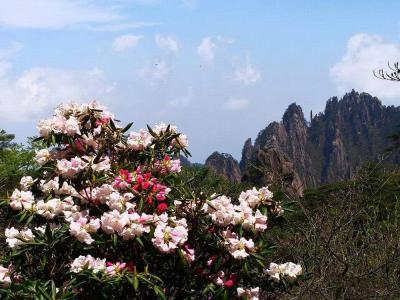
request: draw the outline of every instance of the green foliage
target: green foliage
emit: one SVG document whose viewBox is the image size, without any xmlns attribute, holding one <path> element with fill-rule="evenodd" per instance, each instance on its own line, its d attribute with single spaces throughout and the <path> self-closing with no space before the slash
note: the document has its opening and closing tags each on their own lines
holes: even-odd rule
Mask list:
<svg viewBox="0 0 400 300">
<path fill-rule="evenodd" d="M 207 167 L 200 165 L 193 165 L 191 166 L 184 167 L 181 174 L 183 179 L 188 188 L 198 193 L 202 192 L 205 194 L 210 194 L 214 193 L 219 194 L 224 194 L 231 197 L 237 198 L 241 192 L 252 187 L 249 183 L 235 183 L 221 176 L 217 175 L 214 171 Z"/>
<path fill-rule="evenodd" d="M 2 129 L 0 132 L 0 196 L 3 196 L 17 186 L 20 178 L 24 175 L 29 175 L 33 173 L 34 169 L 33 160 L 34 152 L 32 147 L 26 147 L 13 143 L 14 135 L 8 134 Z"/>
<path fill-rule="evenodd" d="M 365 299 L 369 298 L 396 299 L 400 296 L 400 243 L 400 226 L 400 173 L 395 171 L 388 173 L 378 164 L 369 164 L 362 169 L 354 180 L 345 182 L 340 182 L 307 191 L 304 196 L 297 204 L 297 211 L 288 217 L 285 228 L 292 228 L 287 232 L 281 232 L 277 241 L 282 247 L 274 255 L 297 261 L 302 261 L 310 278 L 299 285 L 286 299 L 292 299 L 296 296 L 308 299 Z"/>
</svg>

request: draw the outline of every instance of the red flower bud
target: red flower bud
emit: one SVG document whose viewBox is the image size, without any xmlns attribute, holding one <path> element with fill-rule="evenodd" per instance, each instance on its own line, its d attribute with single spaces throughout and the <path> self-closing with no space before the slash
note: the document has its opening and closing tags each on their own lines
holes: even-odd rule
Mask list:
<svg viewBox="0 0 400 300">
<path fill-rule="evenodd" d="M 157 208 L 157 212 L 160 214 L 164 212 L 168 209 L 168 205 L 166 203 L 162 203 L 158 205 Z"/>
</svg>

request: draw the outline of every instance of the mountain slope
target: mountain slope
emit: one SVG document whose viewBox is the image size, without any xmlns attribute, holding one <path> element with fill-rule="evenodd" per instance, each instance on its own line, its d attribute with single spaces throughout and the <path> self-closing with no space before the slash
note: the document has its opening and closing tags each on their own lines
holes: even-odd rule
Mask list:
<svg viewBox="0 0 400 300">
<path fill-rule="evenodd" d="M 240 164 L 242 179 L 257 184 L 266 184 L 278 177 L 285 178 L 288 185 L 296 188 L 313 187 L 328 183 L 351 178 L 360 167 L 367 161 L 377 159 L 391 143 L 388 137 L 400 123 L 400 107 L 384 106 L 377 98 L 365 93 L 358 93 L 353 90 L 341 99 L 334 97 L 328 100 L 324 111 L 311 118 L 310 122 L 306 121 L 301 107 L 294 103 L 289 106 L 285 113 L 281 122 L 272 122 L 265 129 L 261 130 L 253 144 L 251 139 L 246 140 L 243 149 Z M 390 162 L 399 162 L 399 157 L 393 157 Z M 269 174 L 275 174 L 272 178 Z"/>
</svg>

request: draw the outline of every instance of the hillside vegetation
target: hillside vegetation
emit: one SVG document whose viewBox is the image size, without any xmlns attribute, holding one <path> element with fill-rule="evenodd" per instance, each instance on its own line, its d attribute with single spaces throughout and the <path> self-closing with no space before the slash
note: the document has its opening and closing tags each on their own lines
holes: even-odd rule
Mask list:
<svg viewBox="0 0 400 300">
<path fill-rule="evenodd" d="M 366 164 L 352 181 L 342 181 L 312 189 L 306 190 L 303 197 L 297 199 L 291 198 L 283 193 L 277 185 L 273 187 L 276 199 L 285 202 L 285 216 L 281 222 L 282 227 L 274 227 L 270 232 L 270 238 L 267 242 L 276 248 L 270 260 L 300 262 L 304 269 L 306 275 L 300 283 L 289 291 L 267 295 L 270 299 L 398 299 L 400 295 L 400 199 L 400 172 L 397 167 L 387 168 L 383 162 Z M 3 131 L 2 136 L 3 143 L 0 152 L 0 173 L 1 193 L 3 197 L 16 186 L 23 173 L 33 172 L 32 165 L 33 149 L 11 143 L 13 136 L 7 136 Z M 234 183 L 216 174 L 211 170 L 202 166 L 188 166 L 183 169 L 182 176 L 187 179 L 188 188 L 198 191 L 223 193 L 236 198 L 242 190 L 251 187 L 245 183 Z M 2 208 L 1 233 L 8 226 L 7 209 Z"/>
</svg>

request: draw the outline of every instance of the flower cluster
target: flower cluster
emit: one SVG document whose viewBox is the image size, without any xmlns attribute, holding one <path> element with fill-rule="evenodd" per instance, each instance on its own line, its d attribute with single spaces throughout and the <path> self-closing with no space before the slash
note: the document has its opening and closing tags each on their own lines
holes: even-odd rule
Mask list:
<svg viewBox="0 0 400 300">
<path fill-rule="evenodd" d="M 259 298 L 259 287 L 253 288 L 244 289 L 240 287 L 238 288 L 237 289 L 237 293 L 239 297 L 249 300 L 258 300 Z"/>
<path fill-rule="evenodd" d="M 96 131 L 97 133 L 101 132 L 101 125 L 108 124 L 108 122 L 115 117 L 103 107 L 96 102 L 92 102 L 88 104 L 79 105 L 74 103 L 65 105 L 60 105 L 56 110 L 55 114 L 52 118 L 40 121 L 38 125 L 39 135 L 45 138 L 49 137 L 52 133 L 57 134 L 64 134 L 68 136 L 73 137 L 77 135 L 81 135 L 82 123 L 83 118 L 89 111 L 96 110 L 98 113 L 96 123 Z"/>
<path fill-rule="evenodd" d="M 166 215 L 164 215 L 160 220 L 155 228 L 154 237 L 152 241 L 155 247 L 160 251 L 165 253 L 169 253 L 181 246 L 187 241 L 188 237 L 187 223 L 185 219 L 173 220 L 173 219 L 169 221 L 173 224 L 166 223 Z M 191 253 L 188 251 L 190 255 L 194 255 L 193 249 Z M 185 253 L 187 250 L 187 248 L 185 248 Z"/>
<path fill-rule="evenodd" d="M 72 263 L 71 264 L 70 271 L 74 273 L 78 273 L 84 271 L 82 270 L 88 269 L 95 273 L 101 272 L 106 270 L 106 259 L 95 258 L 90 255 L 85 255 L 87 256 L 79 256 L 78 258 L 74 259 Z"/>
<path fill-rule="evenodd" d="M 15 248 L 26 243 L 34 240 L 34 236 L 31 230 L 32 229 L 18 230 L 13 227 L 9 228 L 8 227 L 5 231 L 6 242 L 10 248 Z"/>
<path fill-rule="evenodd" d="M 259 190 L 255 189 L 249 190 L 241 193 L 239 197 L 239 205 L 234 205 L 231 199 L 223 195 L 215 198 L 204 205 L 202 209 L 209 214 L 213 222 L 217 225 L 225 227 L 229 225 L 235 225 L 242 224 L 243 228 L 248 230 L 263 231 L 267 229 L 267 216 L 261 213 L 259 209 L 255 210 L 258 206 L 264 203 L 272 204 L 272 192 L 269 191 L 267 187 L 264 187 Z"/>
<path fill-rule="evenodd" d="M 71 264 L 70 271 L 73 273 L 79 273 L 85 270 L 89 270 L 94 273 L 103 273 L 109 276 L 116 276 L 126 271 L 132 272 L 134 270 L 134 266 L 132 263 L 118 262 L 114 263 L 106 261 L 106 259 L 95 258 L 90 255 L 80 256 L 74 260 Z"/>
<path fill-rule="evenodd" d="M 283 279 L 285 279 L 289 281 L 290 282 L 294 282 L 298 276 L 302 274 L 302 268 L 300 265 L 292 263 L 293 262 L 286 262 L 288 263 L 281 264 L 271 263 L 268 270 L 266 268 L 265 273 L 270 276 L 271 279 L 277 282 Z"/>
<path fill-rule="evenodd" d="M 274 199 L 273 193 L 266 187 L 244 191 L 236 198 L 223 195 L 210 195 L 192 192 L 181 178 L 181 153 L 188 155 L 188 141 L 186 136 L 178 132 L 177 127 L 163 123 L 133 132 L 129 132 L 130 125 L 124 127 L 118 126 L 114 115 L 96 102 L 82 105 L 74 104 L 58 106 L 53 117 L 39 122 L 38 128 L 44 148 L 37 151 L 35 159 L 38 166 L 38 178 L 26 176 L 21 179 L 19 188 L 14 190 L 8 202 L 20 220 L 35 224 L 36 227 L 20 229 L 10 228 L 5 231 L 6 241 L 11 251 L 21 248 L 12 255 L 20 258 L 16 267 L 18 272 L 29 272 L 32 277 L 37 275 L 29 263 L 45 266 L 51 262 L 45 260 L 38 262 L 37 251 L 44 251 L 58 263 L 62 261 L 62 266 L 46 266 L 45 274 L 70 266 L 69 274 L 51 274 L 66 285 L 78 281 L 69 291 L 83 298 L 89 296 L 96 297 L 83 289 L 91 289 L 91 293 L 97 293 L 96 288 L 79 281 L 86 276 L 93 276 L 99 282 L 96 274 L 102 275 L 113 284 L 121 284 L 121 291 L 135 292 L 131 298 L 141 297 L 140 291 L 146 285 L 159 296 L 170 291 L 194 287 L 192 283 L 203 285 L 195 297 L 202 298 L 201 291 L 211 297 L 223 290 L 233 296 L 255 300 L 259 298 L 260 287 L 252 288 L 257 282 L 268 281 L 266 274 L 274 280 L 286 278 L 290 281 L 302 273 L 295 264 L 272 265 L 264 273 L 260 267 L 266 264 L 265 232 L 275 218 L 283 213 L 282 205 Z M 191 279 L 186 287 L 168 287 L 169 276 L 176 276 L 175 281 L 180 283 L 183 275 L 175 274 L 178 269 Z M 8 269 L 0 266 L 0 283 L 12 285 Z M 142 298 L 151 298 L 150 291 L 145 291 Z M 258 276 L 248 275 L 250 268 Z M 131 280 L 143 280 L 139 289 L 137 282 Z M 123 287 L 128 277 L 129 287 Z M 153 281 L 164 286 L 159 289 Z"/>
<path fill-rule="evenodd" d="M 32 209 L 32 206 L 34 202 L 34 197 L 31 191 L 20 191 L 19 189 L 15 189 L 10 198 L 10 204 L 11 208 L 15 210 L 19 210 L 23 209 L 28 210 Z"/>
<path fill-rule="evenodd" d="M 228 250 L 235 259 L 242 259 L 247 257 L 251 251 L 253 251 L 255 247 L 254 243 L 252 239 L 239 238 L 237 234 L 228 230 L 223 234 L 224 239 L 224 243 Z"/>
<path fill-rule="evenodd" d="M 166 155 L 163 160 L 159 160 L 155 163 L 155 167 L 157 171 L 164 175 L 166 174 L 173 173 L 179 173 L 181 170 L 181 164 L 180 159 L 173 159 L 168 155 Z"/>
<path fill-rule="evenodd" d="M 6 287 L 8 287 L 11 283 L 11 272 L 10 268 L 7 268 L 2 265 L 0 265 L 0 283 L 3 288 Z"/>
</svg>

